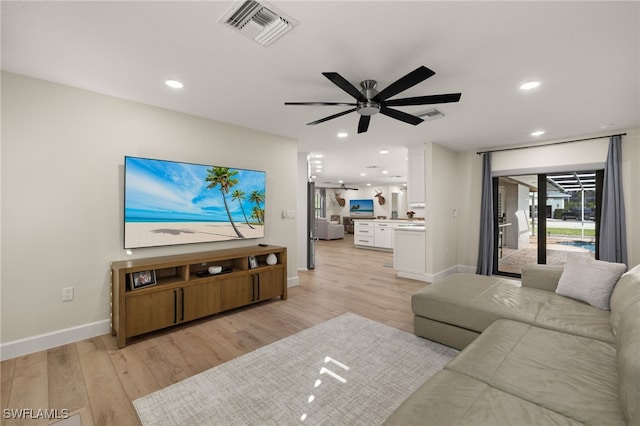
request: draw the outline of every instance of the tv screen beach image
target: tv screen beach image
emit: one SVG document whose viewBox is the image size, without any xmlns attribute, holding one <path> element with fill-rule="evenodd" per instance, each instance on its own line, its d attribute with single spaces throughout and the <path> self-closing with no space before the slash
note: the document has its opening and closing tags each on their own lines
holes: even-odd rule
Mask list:
<svg viewBox="0 0 640 426">
<path fill-rule="evenodd" d="M 350 200 L 350 215 L 353 217 L 374 217 L 374 208 L 373 199 L 358 199 L 356 200 Z"/>
<path fill-rule="evenodd" d="M 133 248 L 257 238 L 264 237 L 264 217 L 266 172 L 133 157 L 125 157 L 124 249 Z"/>
</svg>

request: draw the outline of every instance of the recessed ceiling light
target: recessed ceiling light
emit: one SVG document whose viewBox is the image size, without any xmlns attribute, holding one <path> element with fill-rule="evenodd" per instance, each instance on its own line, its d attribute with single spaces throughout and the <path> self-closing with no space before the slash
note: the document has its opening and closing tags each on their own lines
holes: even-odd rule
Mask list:
<svg viewBox="0 0 640 426">
<path fill-rule="evenodd" d="M 538 87 L 541 84 L 540 81 L 530 81 L 521 85 L 520 88 L 522 90 L 531 90 Z"/>
<path fill-rule="evenodd" d="M 366 173 L 360 173 L 360 176 L 366 176 Z"/>
<path fill-rule="evenodd" d="M 339 132 L 337 135 L 338 138 L 346 138 L 348 135 L 348 133 L 344 132 Z"/>
<path fill-rule="evenodd" d="M 387 154 L 390 152 L 387 150 L 382 150 L 381 149 L 380 154 Z"/>
<path fill-rule="evenodd" d="M 369 183 L 368 183 L 365 185 L 369 187 L 372 185 Z"/>
<path fill-rule="evenodd" d="M 532 131 L 531 136 L 540 136 L 544 134 L 546 132 L 543 130 L 538 130 L 533 132 Z"/>
<path fill-rule="evenodd" d="M 388 171 L 387 170 L 383 170 L 382 173 L 383 174 L 388 174 Z"/>
<path fill-rule="evenodd" d="M 343 183 L 345 182 L 342 180 L 337 181 L 342 184 Z"/>
<path fill-rule="evenodd" d="M 184 87 L 184 85 L 182 82 L 175 80 L 166 80 L 165 83 L 168 86 L 172 88 L 179 89 Z"/>
</svg>

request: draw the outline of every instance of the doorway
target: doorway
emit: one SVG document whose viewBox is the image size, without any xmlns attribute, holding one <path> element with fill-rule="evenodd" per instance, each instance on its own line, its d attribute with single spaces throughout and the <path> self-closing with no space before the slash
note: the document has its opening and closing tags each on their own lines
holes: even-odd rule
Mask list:
<svg viewBox="0 0 640 426">
<path fill-rule="evenodd" d="M 603 170 L 592 170 L 542 174 L 514 175 L 493 178 L 495 215 L 494 222 L 495 241 L 493 274 L 520 277 L 523 265 L 544 264 L 560 266 L 566 263 L 567 254 L 571 252 L 580 252 L 598 259 L 598 234 L 600 218 Z"/>
</svg>

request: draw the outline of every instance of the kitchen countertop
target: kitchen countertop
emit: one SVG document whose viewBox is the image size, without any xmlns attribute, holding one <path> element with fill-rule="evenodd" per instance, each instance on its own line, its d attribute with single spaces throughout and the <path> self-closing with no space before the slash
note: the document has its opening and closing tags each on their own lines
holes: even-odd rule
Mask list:
<svg viewBox="0 0 640 426">
<path fill-rule="evenodd" d="M 401 225 L 395 228 L 394 227 L 395 231 L 420 232 L 425 232 L 425 227 L 422 223 L 422 225 L 409 225 L 403 226 Z"/>
</svg>

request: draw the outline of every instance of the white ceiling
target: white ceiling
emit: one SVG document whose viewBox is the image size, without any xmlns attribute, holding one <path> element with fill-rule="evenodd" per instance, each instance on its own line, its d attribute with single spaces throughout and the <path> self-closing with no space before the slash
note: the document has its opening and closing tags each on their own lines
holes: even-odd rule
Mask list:
<svg viewBox="0 0 640 426">
<path fill-rule="evenodd" d="M 217 22 L 234 2 L 228 1 L 56 2 L 2 1 L 2 69 L 14 72 L 297 139 L 300 151 L 323 154 L 324 170 L 317 178 L 317 183 L 343 181 L 348 185 L 404 181 L 406 177 L 405 147 L 433 141 L 457 151 L 575 137 L 640 127 L 640 3 L 636 1 L 507 2 L 359 1 L 273 1 L 269 3 L 297 21 L 297 27 L 267 48 Z M 437 106 L 447 117 L 413 127 L 380 114 L 373 116 L 368 133 L 357 135 L 358 114 L 352 113 L 312 127 L 304 124 L 341 111 L 349 107 L 284 106 L 284 101 L 353 101 L 320 73 L 336 71 L 356 86 L 363 79 L 377 79 L 380 90 L 422 64 L 435 71 L 436 75 L 397 96 L 402 97 L 462 92 L 461 102 Z M 528 93 L 518 90 L 521 83 L 538 78 L 543 85 Z M 169 77 L 186 83 L 183 90 L 170 89 L 162 83 Z M 398 107 L 415 115 L 430 107 Z M 529 133 L 542 128 L 546 134 L 535 139 Z M 340 130 L 350 133 L 344 140 L 335 136 Z M 380 155 L 380 149 L 388 149 L 390 154 Z"/>
</svg>

